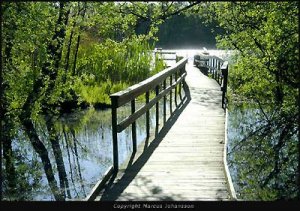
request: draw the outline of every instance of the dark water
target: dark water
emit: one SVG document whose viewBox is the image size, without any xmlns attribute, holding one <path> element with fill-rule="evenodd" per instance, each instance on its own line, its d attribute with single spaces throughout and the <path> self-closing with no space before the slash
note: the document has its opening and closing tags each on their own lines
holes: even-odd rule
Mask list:
<svg viewBox="0 0 300 211">
<path fill-rule="evenodd" d="M 58 128 L 60 140 L 60 145 L 63 155 L 63 159 L 69 183 L 69 199 L 82 199 L 86 197 L 98 180 L 102 178 L 104 174 L 112 164 L 112 150 L 111 113 L 110 109 L 98 111 L 94 109 L 90 109 L 67 115 L 56 121 L 56 127 Z M 14 149 L 20 158 L 24 158 L 22 166 L 18 165 L 18 169 L 23 167 L 23 171 L 27 176 L 25 183 L 28 182 L 27 186 L 32 186 L 32 189 L 28 188 L 28 190 L 20 194 L 25 194 L 18 197 L 30 200 L 54 200 L 42 167 L 40 159 L 33 149 L 30 143 L 21 131 L 17 139 L 13 142 Z M 131 136 L 130 126 L 129 128 L 118 134 L 119 142 L 119 158 L 121 164 L 125 160 L 132 151 Z M 49 153 L 50 160 L 55 171 L 56 180 L 59 181 L 55 167 L 55 159 L 50 144 L 44 141 Z M 47 140 L 47 136 L 45 126 L 42 121 L 37 123 L 42 140 Z M 137 138 L 139 143 L 143 140 L 145 128 L 141 127 L 137 127 Z M 129 106 L 119 109 L 119 117 L 123 118 L 130 113 Z M 34 164 L 34 170 L 32 167 Z"/>
<path fill-rule="evenodd" d="M 85 198 L 97 180 L 101 178 L 108 167 L 112 164 L 111 125 L 110 110 L 98 111 L 91 109 L 87 110 L 64 116 L 56 121 L 56 126 L 59 132 L 60 146 L 63 156 L 64 165 L 68 176 L 69 188 L 69 198 Z M 23 196 L 17 196 L 25 200 L 55 200 L 52 195 L 38 155 L 33 149 L 27 137 L 21 131 L 18 137 L 14 140 L 13 145 L 19 157 L 25 158 L 22 164 L 24 173 L 28 176 L 23 184 L 33 187 L 22 192 Z M 46 128 L 42 121 L 36 123 L 36 127 L 39 128 L 39 132 L 41 139 L 47 148 L 57 182 L 59 180 L 56 168 L 54 155 L 50 144 L 47 142 L 48 136 Z M 126 135 L 119 137 L 124 139 Z M 11 196 L 4 196 L 9 198 Z M 126 149 L 120 148 L 125 151 Z M 19 168 L 19 165 L 15 165 Z"/>
<path fill-rule="evenodd" d="M 245 200 L 261 200 L 265 201 L 283 199 L 292 199 L 296 197 L 297 191 L 296 177 L 298 170 L 297 164 L 298 158 L 297 145 L 298 141 L 296 135 L 284 140 L 286 142 L 279 151 L 279 157 L 275 158 L 276 152 L 276 148 L 278 141 L 281 128 L 276 125 L 270 125 L 265 121 L 260 110 L 249 106 L 232 106 L 228 113 L 228 163 L 230 172 L 238 199 Z M 263 127 L 260 132 L 250 136 L 251 132 Z M 279 163 L 278 170 L 274 171 L 275 162 Z"/>
<path fill-rule="evenodd" d="M 68 187 L 65 192 L 68 200 L 79 200 L 83 199 L 89 194 L 96 183 L 103 178 L 105 173 L 113 163 L 112 131 L 111 130 L 111 110 L 97 110 L 89 109 L 66 115 L 57 119 L 55 125 L 58 132 L 60 146 L 63 157 L 63 161 L 67 176 Z M 7 184 L 4 184 L 4 200 L 47 201 L 55 200 L 49 187 L 39 155 L 33 149 L 26 135 L 20 129 L 19 133 L 13 141 L 13 148 L 15 160 L 15 165 L 17 173 L 18 195 L 9 195 L 6 191 Z M 118 134 L 119 160 L 120 166 L 131 155 L 132 149 L 131 126 Z M 47 130 L 42 118 L 35 125 L 42 140 L 48 151 L 56 180 L 59 184 L 59 179 L 52 147 L 48 140 Z M 146 137 L 145 114 L 137 120 L 137 144 L 142 144 Z M 130 114 L 130 105 L 125 105 L 118 109 L 118 123 Z M 155 105 L 150 111 L 150 132 L 155 131 Z M 162 99 L 160 102 L 160 111 L 162 111 L 163 105 Z M 142 103 L 136 103 L 136 109 L 142 106 Z M 169 105 L 167 105 L 167 117 L 169 114 Z"/>
<path fill-rule="evenodd" d="M 228 153 L 228 163 L 230 172 L 232 179 L 233 184 L 238 198 L 242 197 L 241 196 L 240 193 L 240 189 L 243 187 L 239 185 L 239 175 L 241 166 L 239 166 L 235 160 L 235 155 L 239 152 L 235 147 L 247 134 L 250 129 L 250 128 L 247 127 L 257 121 L 256 114 L 257 111 L 250 109 L 236 107 L 233 109 L 228 110 L 228 134 L 227 132 L 228 143 L 227 147 Z"/>
</svg>

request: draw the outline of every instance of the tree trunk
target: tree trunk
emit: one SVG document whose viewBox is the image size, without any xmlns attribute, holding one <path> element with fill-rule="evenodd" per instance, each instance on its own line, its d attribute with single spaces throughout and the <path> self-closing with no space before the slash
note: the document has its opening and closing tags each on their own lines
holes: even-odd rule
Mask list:
<svg viewBox="0 0 300 211">
<path fill-rule="evenodd" d="M 76 71 L 76 66 L 78 53 L 80 42 L 81 37 L 80 36 L 80 32 L 77 37 L 77 39 L 75 51 L 73 66 L 73 69 L 72 76 L 75 76 L 77 74 Z M 84 19 L 87 7 L 87 3 L 85 1 L 84 6 L 84 7 L 82 15 L 82 19 Z M 82 29 L 82 26 L 80 26 L 80 30 L 79 31 L 83 30 Z"/>
<path fill-rule="evenodd" d="M 64 11 L 64 7 L 65 3 L 60 2 L 59 12 L 59 16 L 57 22 L 55 32 L 52 38 L 53 41 L 57 41 L 56 45 L 52 44 L 56 42 L 50 42 L 47 47 L 47 52 L 50 56 L 50 58 L 53 62 L 52 69 L 49 61 L 45 62 L 42 67 L 42 72 L 39 76 L 34 82 L 32 91 L 29 94 L 22 107 L 22 111 L 19 117 L 20 120 L 25 129 L 25 130 L 28 135 L 32 145 L 35 150 L 41 158 L 44 166 L 45 173 L 47 177 L 51 190 L 56 200 L 64 200 L 64 198 L 59 192 L 50 161 L 47 150 L 44 145 L 40 140 L 31 120 L 32 109 L 37 100 L 39 99 L 43 92 L 46 86 L 44 78 L 45 76 L 49 76 L 50 80 L 50 84 L 48 86 L 46 92 L 48 96 L 50 94 L 55 85 L 55 81 L 57 77 L 59 64 L 61 58 L 62 52 L 63 43 L 65 36 L 65 28 L 63 27 L 67 22 L 69 11 L 67 12 Z M 43 105 L 49 113 L 50 111 L 48 102 L 43 101 Z"/>
<path fill-rule="evenodd" d="M 73 70 L 72 74 L 74 77 L 77 73 L 76 72 L 76 66 L 78 53 L 80 41 L 81 37 L 80 39 L 80 35 L 78 35 L 77 40 L 75 52 L 74 61 L 73 66 Z"/>
<path fill-rule="evenodd" d="M 69 66 L 70 53 L 71 49 L 72 42 L 74 31 L 73 29 L 75 26 L 75 22 L 71 31 L 71 33 L 69 39 L 67 48 L 67 52 L 65 62 L 66 63 L 65 66 L 65 71 L 64 80 L 62 81 L 66 82 L 66 76 L 68 72 Z"/>
</svg>

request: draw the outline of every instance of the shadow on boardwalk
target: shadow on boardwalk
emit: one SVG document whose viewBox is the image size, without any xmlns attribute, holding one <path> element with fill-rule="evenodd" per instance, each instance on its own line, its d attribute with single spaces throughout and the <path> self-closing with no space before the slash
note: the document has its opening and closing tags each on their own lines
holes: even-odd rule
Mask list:
<svg viewBox="0 0 300 211">
<path fill-rule="evenodd" d="M 172 201 L 181 196 L 177 195 L 176 196 L 170 195 L 166 196 L 162 191 L 159 186 L 155 185 L 152 181 L 143 176 L 136 177 L 139 172 L 151 156 L 154 151 L 159 145 L 168 132 L 175 123 L 178 118 L 183 111 L 187 106 L 191 100 L 190 93 L 188 86 L 185 86 L 185 96 L 172 115 L 164 125 L 164 126 L 155 137 L 147 147 L 149 139 L 145 141 L 145 145 L 143 153 L 140 155 L 134 163 L 133 162 L 135 154 L 132 155 L 126 169 L 125 169 L 124 173 L 120 179 L 116 179 L 117 175 L 115 174 L 109 181 L 101 195 L 97 200 L 104 201 L 112 201 L 119 200 L 124 201 L 151 200 Z M 147 191 L 147 198 L 143 198 L 129 194 L 122 193 L 129 185 L 134 179 L 138 184 L 139 192 L 145 193 L 145 195 Z M 151 195 L 155 195 L 155 198 L 151 199 Z"/>
<path fill-rule="evenodd" d="M 187 75 L 185 79 L 185 96 L 181 102 L 166 123 L 159 127 L 162 130 L 155 129 L 155 139 L 153 136 L 142 145 L 138 149 L 137 153 L 133 154 L 120 169 L 121 169 L 106 185 L 96 199 L 102 201 L 219 201 L 230 200 L 230 194 L 224 168 L 224 163 L 223 159 L 225 134 L 225 114 L 221 104 L 221 98 L 222 94 L 218 83 L 204 75 L 196 68 L 191 65 L 186 66 Z"/>
</svg>

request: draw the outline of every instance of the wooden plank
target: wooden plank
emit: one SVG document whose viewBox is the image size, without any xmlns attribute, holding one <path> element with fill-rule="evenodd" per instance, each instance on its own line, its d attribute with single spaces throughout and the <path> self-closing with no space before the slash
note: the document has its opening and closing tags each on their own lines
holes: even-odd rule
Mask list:
<svg viewBox="0 0 300 211">
<path fill-rule="evenodd" d="M 184 163 L 183 163 L 180 165 L 174 165 L 174 163 L 170 162 L 169 164 L 159 165 L 147 165 L 142 168 L 142 170 L 144 170 L 148 169 L 148 171 L 152 171 L 151 170 L 155 172 L 158 171 L 167 171 L 177 169 L 176 171 L 178 172 L 190 170 L 189 172 L 192 173 L 200 172 L 204 171 L 219 172 L 223 175 L 222 169 L 223 171 L 223 167 L 222 165 L 218 166 L 209 167 L 202 165 L 188 165 L 188 162 Z M 140 168 L 138 167 L 132 167 L 131 170 Z M 190 168 L 192 167 L 193 169 Z"/>
<path fill-rule="evenodd" d="M 225 198 L 229 196 L 228 191 L 225 189 L 214 189 L 216 190 L 210 189 L 200 189 L 194 188 L 191 186 L 184 188 L 184 186 L 181 186 L 181 188 L 177 186 L 162 187 L 160 186 L 150 186 L 148 190 L 146 186 L 130 186 L 124 190 L 122 194 L 127 194 L 125 193 L 131 194 L 135 193 L 136 196 L 143 196 L 148 193 L 148 196 L 162 195 L 169 196 L 167 195 L 177 194 L 184 195 L 186 198 L 187 196 L 192 197 L 196 195 L 204 197 L 209 197 L 207 196 L 214 197 L 219 196 Z M 123 189 L 123 187 L 118 187 L 115 191 L 119 191 Z"/>
<path fill-rule="evenodd" d="M 200 197 L 194 196 L 179 196 L 175 195 L 165 196 L 166 195 L 161 196 L 157 196 L 155 197 L 150 195 L 143 196 L 139 196 L 131 195 L 129 196 L 123 196 L 116 200 L 117 201 L 228 201 L 230 200 L 225 197 L 205 196 Z"/>
<path fill-rule="evenodd" d="M 120 171 L 112 186 L 111 186 L 96 200 L 117 200 L 136 201 L 140 200 L 144 201 L 159 200 L 182 200 L 186 201 L 191 200 L 230 200 L 230 195 L 225 174 L 223 159 L 224 148 L 225 120 L 225 116 L 221 101 L 222 95 L 219 84 L 215 81 L 210 79 L 205 76 L 196 68 L 188 66 L 187 71 L 186 82 L 189 87 L 190 93 L 190 100 L 181 113 L 172 123 L 166 122 L 165 128 L 169 128 L 166 132 L 157 135 L 155 145 L 151 147 L 151 153 L 147 156 L 147 150 L 143 154 L 143 158 L 135 158 L 132 164 L 125 171 Z M 177 114 L 175 110 L 171 118 Z M 165 118 L 161 118 L 162 123 Z"/>
<path fill-rule="evenodd" d="M 223 162 L 221 161 L 191 161 L 190 160 L 189 165 L 200 165 L 198 166 L 204 165 L 215 166 L 219 165 L 222 166 L 223 164 Z M 146 164 L 149 165 L 163 165 L 168 164 L 171 162 L 165 161 L 153 161 L 153 162 Z M 179 161 L 175 164 L 180 165 L 184 165 L 187 163 L 184 161 Z"/>
</svg>

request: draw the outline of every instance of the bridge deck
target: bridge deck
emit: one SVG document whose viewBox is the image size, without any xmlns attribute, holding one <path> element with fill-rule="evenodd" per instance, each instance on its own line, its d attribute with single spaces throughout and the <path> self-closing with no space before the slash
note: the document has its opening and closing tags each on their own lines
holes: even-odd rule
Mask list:
<svg viewBox="0 0 300 211">
<path fill-rule="evenodd" d="M 95 200 L 140 201 L 153 201 L 172 200 L 177 201 L 182 200 L 186 201 L 193 200 L 230 200 L 230 196 L 227 184 L 223 162 L 223 157 L 225 126 L 225 115 L 221 105 L 221 94 L 220 87 L 217 82 L 205 76 L 196 68 L 190 63 L 186 63 L 187 75 L 186 79 L 190 92 L 190 97 L 164 127 L 159 136 L 149 147 L 146 154 L 145 152 L 137 159 L 135 163 L 123 172 L 122 176 L 118 176 Z"/>
</svg>

